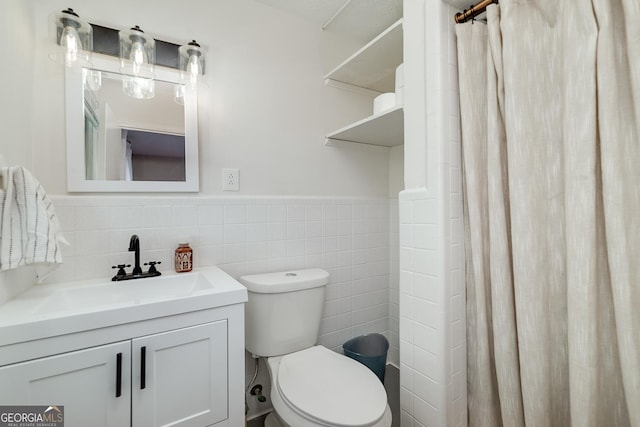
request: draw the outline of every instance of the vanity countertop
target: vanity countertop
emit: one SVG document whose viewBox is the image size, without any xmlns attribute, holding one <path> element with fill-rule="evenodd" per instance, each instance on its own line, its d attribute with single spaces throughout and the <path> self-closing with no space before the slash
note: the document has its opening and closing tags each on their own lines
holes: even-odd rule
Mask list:
<svg viewBox="0 0 640 427">
<path fill-rule="evenodd" d="M 0 306 L 0 347 L 45 338 L 186 313 L 243 303 L 247 301 L 247 291 L 241 284 L 217 267 L 207 267 L 188 273 L 175 274 L 169 273 L 158 277 L 114 282 L 107 279 L 37 285 Z"/>
</svg>

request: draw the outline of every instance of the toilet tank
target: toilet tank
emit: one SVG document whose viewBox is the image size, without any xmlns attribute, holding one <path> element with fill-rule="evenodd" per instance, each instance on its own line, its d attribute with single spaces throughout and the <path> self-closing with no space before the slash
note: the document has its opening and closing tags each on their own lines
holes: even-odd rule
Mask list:
<svg viewBox="0 0 640 427">
<path fill-rule="evenodd" d="M 324 303 L 325 286 L 330 278 L 328 272 L 320 269 L 302 270 L 241 276 L 239 281 L 248 289 L 248 300 L 245 306 L 245 347 L 253 355 L 266 357 L 287 354 L 316 345 Z"/>
</svg>

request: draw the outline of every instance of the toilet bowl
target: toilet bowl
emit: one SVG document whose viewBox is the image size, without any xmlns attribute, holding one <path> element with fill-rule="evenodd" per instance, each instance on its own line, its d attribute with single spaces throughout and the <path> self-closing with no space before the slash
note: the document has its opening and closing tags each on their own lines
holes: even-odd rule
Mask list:
<svg viewBox="0 0 640 427">
<path fill-rule="evenodd" d="M 266 357 L 271 379 L 270 397 L 274 410 L 265 421 L 265 427 L 390 427 L 392 419 L 384 387 L 378 378 L 369 368 L 350 358 L 316 344 L 324 300 L 324 288 L 329 278 L 328 272 L 318 269 L 297 271 L 244 276 L 239 279 L 248 289 L 248 300 L 245 307 L 246 349 L 257 357 Z"/>
<path fill-rule="evenodd" d="M 353 360 L 321 346 L 316 346 L 288 355 L 268 358 L 267 363 L 271 376 L 272 383 L 270 396 L 276 413 L 269 422 L 271 426 L 317 427 L 321 426 L 364 427 L 387 427 L 391 425 L 391 415 L 384 387 L 378 379 L 368 368 Z"/>
</svg>

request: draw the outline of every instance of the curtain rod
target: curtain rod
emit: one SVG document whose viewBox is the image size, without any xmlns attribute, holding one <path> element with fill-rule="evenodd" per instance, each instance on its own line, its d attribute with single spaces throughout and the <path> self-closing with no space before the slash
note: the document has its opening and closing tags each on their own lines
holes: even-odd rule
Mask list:
<svg viewBox="0 0 640 427">
<path fill-rule="evenodd" d="M 457 13 L 454 18 L 455 23 L 463 23 L 471 19 L 480 14 L 486 10 L 487 6 L 494 3 L 498 3 L 498 0 L 483 0 L 467 9 L 462 12 Z"/>
</svg>

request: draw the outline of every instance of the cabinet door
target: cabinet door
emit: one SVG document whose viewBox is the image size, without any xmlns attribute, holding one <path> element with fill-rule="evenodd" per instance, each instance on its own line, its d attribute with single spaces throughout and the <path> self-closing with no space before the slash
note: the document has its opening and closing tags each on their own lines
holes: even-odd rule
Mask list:
<svg viewBox="0 0 640 427">
<path fill-rule="evenodd" d="M 220 321 L 135 339 L 132 343 L 133 372 L 132 379 L 132 423 L 134 427 L 151 426 L 190 426 L 199 427 L 208 426 L 227 418 L 227 321 Z"/>
<path fill-rule="evenodd" d="M 6 366 L 0 369 L 0 403 L 4 405 L 64 405 L 65 427 L 108 426 L 120 427 L 130 425 L 131 359 L 131 343 L 127 341 Z"/>
</svg>

